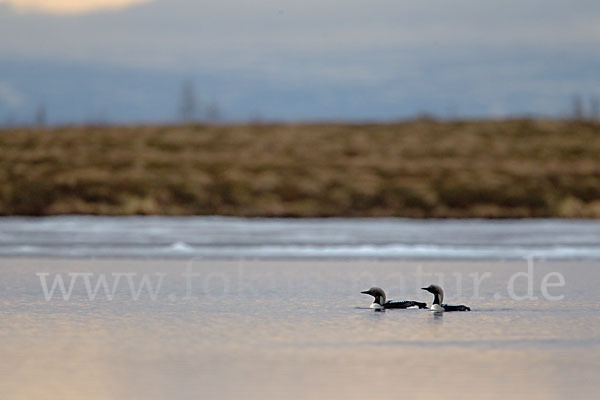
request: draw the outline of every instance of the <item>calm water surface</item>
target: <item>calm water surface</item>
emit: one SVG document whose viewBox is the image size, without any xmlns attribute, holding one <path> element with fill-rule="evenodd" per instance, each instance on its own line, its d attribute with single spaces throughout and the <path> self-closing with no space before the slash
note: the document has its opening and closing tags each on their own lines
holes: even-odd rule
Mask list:
<svg viewBox="0 0 600 400">
<path fill-rule="evenodd" d="M 286 399 L 422 399 L 540 399 L 595 398 L 600 388 L 598 377 L 600 370 L 600 263 L 594 259 L 535 261 L 531 277 L 532 295 L 538 299 L 511 300 L 507 285 L 513 273 L 528 272 L 526 260 L 477 260 L 282 260 L 122 259 L 0 258 L 0 339 L 0 398 L 7 399 L 196 399 L 200 398 L 247 399 L 281 398 Z M 358 292 L 376 284 L 385 288 L 389 298 L 431 301 L 428 293 L 418 290 L 419 285 L 443 279 L 448 302 L 471 305 L 473 312 L 436 315 L 424 310 L 391 310 L 376 313 L 367 308 L 371 298 Z M 59 273 L 69 290 L 70 273 L 89 273 L 92 290 L 102 273 L 112 288 L 117 273 L 123 275 L 110 302 L 101 289 L 94 301 L 89 300 L 83 275 L 76 276 L 69 300 L 64 300 L 58 287 L 51 300 L 46 300 L 38 273 L 45 273 L 49 287 Z M 164 274 L 162 284 L 153 297 L 144 289 L 134 301 L 127 276 L 138 286 L 145 273 L 156 290 L 159 274 Z M 554 301 L 544 298 L 540 283 L 549 272 L 562 275 L 565 285 L 548 288 L 548 295 L 564 298 Z M 515 280 L 514 293 L 526 296 L 529 284 L 526 277 Z M 476 293 L 473 278 L 489 272 Z M 195 273 L 189 284 L 182 273 Z"/>
</svg>

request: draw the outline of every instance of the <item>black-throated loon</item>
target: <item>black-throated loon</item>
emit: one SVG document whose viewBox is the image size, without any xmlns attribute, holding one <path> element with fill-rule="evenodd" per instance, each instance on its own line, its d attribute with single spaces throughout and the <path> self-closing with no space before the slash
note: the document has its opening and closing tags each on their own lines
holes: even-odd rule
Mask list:
<svg viewBox="0 0 600 400">
<path fill-rule="evenodd" d="M 426 303 L 419 302 L 413 301 L 386 301 L 386 295 L 382 288 L 377 287 L 373 287 L 366 291 L 362 291 L 361 293 L 370 295 L 374 297 L 374 301 L 370 307 L 377 310 L 388 309 L 405 309 L 411 307 L 418 307 L 419 309 L 426 308 Z"/>
<path fill-rule="evenodd" d="M 437 285 L 432 284 L 427 287 L 421 289 L 429 292 L 433 294 L 434 298 L 433 302 L 431 308 L 430 306 L 431 311 L 438 312 L 463 311 L 471 311 L 469 307 L 464 305 L 454 305 L 442 304 L 444 296 L 443 289 Z"/>
</svg>

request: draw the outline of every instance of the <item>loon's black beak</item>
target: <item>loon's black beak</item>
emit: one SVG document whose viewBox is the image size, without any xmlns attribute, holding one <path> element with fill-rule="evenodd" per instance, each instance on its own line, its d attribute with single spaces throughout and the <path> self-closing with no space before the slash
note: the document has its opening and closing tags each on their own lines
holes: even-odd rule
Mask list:
<svg viewBox="0 0 600 400">
<path fill-rule="evenodd" d="M 429 291 L 429 289 L 427 288 L 420 288 L 423 290 Z"/>
<path fill-rule="evenodd" d="M 360 292 L 363 294 L 368 294 L 369 295 L 370 294 L 370 290 L 367 290 L 365 291 Z"/>
</svg>

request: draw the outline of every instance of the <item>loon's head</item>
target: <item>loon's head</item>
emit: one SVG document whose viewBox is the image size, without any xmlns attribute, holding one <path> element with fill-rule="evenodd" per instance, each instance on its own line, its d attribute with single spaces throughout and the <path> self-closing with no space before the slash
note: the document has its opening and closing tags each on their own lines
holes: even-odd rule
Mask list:
<svg viewBox="0 0 600 400">
<path fill-rule="evenodd" d="M 427 287 L 421 288 L 422 290 L 426 290 L 434 295 L 434 299 L 432 305 L 432 309 L 434 308 L 433 306 L 437 305 L 441 307 L 442 301 L 443 303 L 444 294 L 443 289 L 438 285 L 437 285 L 432 284 Z"/>
<path fill-rule="evenodd" d="M 380 309 L 384 308 L 384 305 L 386 301 L 386 297 L 385 293 L 382 288 L 377 287 L 373 287 L 368 290 L 364 291 L 361 292 L 361 293 L 370 295 L 374 297 L 374 301 L 371 305 L 370 308 Z"/>
</svg>

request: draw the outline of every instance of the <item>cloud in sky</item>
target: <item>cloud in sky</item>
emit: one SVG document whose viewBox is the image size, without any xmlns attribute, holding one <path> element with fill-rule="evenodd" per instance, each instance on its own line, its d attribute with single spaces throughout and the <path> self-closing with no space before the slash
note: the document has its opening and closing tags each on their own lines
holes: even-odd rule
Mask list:
<svg viewBox="0 0 600 400">
<path fill-rule="evenodd" d="M 221 0 L 217 1 L 175 0 L 157 0 L 141 6 L 109 14 L 90 14 L 79 16 L 26 15 L 0 12 L 0 54 L 165 69 L 228 68 L 263 71 L 269 73 L 286 73 L 292 70 L 287 60 L 302 63 L 304 72 L 311 65 L 331 76 L 331 71 L 362 70 L 364 77 L 392 73 L 399 69 L 414 68 L 409 59 L 419 58 L 419 62 L 470 48 L 505 49 L 529 47 L 538 50 L 582 50 L 597 48 L 600 36 L 600 2 L 584 0 L 565 3 L 561 0 L 507 0 L 493 4 L 476 0 L 430 0 L 423 2 L 400 0 L 307 0 L 300 2 L 289 0 Z M 61 3 L 74 8 L 132 4 L 141 0 L 68 1 L 12 0 L 10 2 L 58 8 Z M 312 68 L 311 73 L 322 73 Z"/>
<path fill-rule="evenodd" d="M 6 3 L 12 6 L 17 10 L 23 12 L 42 12 L 56 14 L 80 14 L 103 10 L 115 10 L 141 3 L 150 1 L 152 0 L 0 0 L 0 3 Z"/>
</svg>

